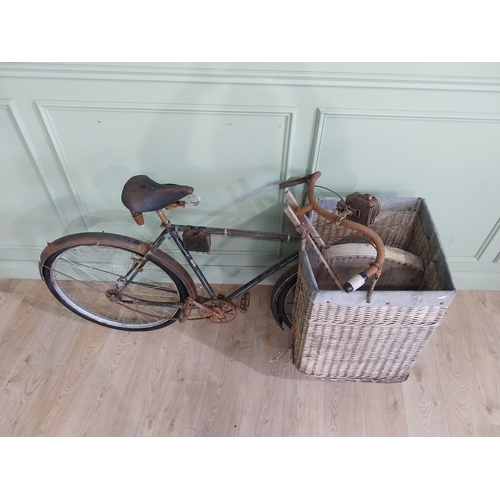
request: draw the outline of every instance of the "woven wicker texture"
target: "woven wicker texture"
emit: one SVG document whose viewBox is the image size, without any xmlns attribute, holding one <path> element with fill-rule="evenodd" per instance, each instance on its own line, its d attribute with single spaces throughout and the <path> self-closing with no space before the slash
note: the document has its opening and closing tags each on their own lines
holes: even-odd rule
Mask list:
<svg viewBox="0 0 500 500">
<path fill-rule="evenodd" d="M 405 210 L 403 211 L 381 211 L 378 216 L 374 224 L 370 227 L 379 235 L 386 245 L 398 248 L 414 253 L 408 247 L 413 232 L 413 228 L 419 218 L 418 213 L 414 210 Z M 368 241 L 358 232 L 342 226 L 338 227 L 330 221 L 314 213 L 312 220 L 313 226 L 315 227 L 327 246 L 339 243 L 358 242 Z"/>
<path fill-rule="evenodd" d="M 328 379 L 393 383 L 405 381 L 435 329 L 441 322 L 446 310 L 445 306 L 413 307 L 390 306 L 378 307 L 352 307 L 313 303 L 308 294 L 303 268 L 299 264 L 299 273 L 295 292 L 292 330 L 293 342 L 293 362 L 300 371 L 306 374 Z M 395 247 L 422 257 L 424 272 L 418 290 L 440 290 L 440 285 L 435 264 L 432 259 L 419 214 L 414 210 L 398 211 L 381 211 L 375 224 L 371 226 L 379 235 L 387 246 Z M 327 246 L 343 243 L 354 243 L 366 241 L 358 232 L 333 224 L 314 213 L 312 222 Z"/>
<path fill-rule="evenodd" d="M 386 246 L 394 247 L 409 252 L 422 258 L 424 267 L 424 275 L 417 289 L 424 290 L 439 290 L 440 284 L 427 242 L 427 238 L 418 214 L 415 210 L 405 210 L 403 211 L 381 211 L 375 223 L 370 227 L 379 235 Z M 338 227 L 314 212 L 312 222 L 327 246 L 343 243 L 358 243 L 368 241 L 359 233 L 349 228 Z"/>
<path fill-rule="evenodd" d="M 295 292 L 294 305 L 294 322 L 292 330 L 294 348 L 293 353 L 293 362 L 300 371 L 306 374 L 334 380 L 347 380 L 381 382 L 400 382 L 407 379 L 411 369 L 425 347 L 436 327 L 440 324 L 446 308 L 442 307 L 415 308 L 409 307 L 345 307 L 313 304 L 309 299 L 301 265 L 299 267 L 299 275 Z"/>
</svg>

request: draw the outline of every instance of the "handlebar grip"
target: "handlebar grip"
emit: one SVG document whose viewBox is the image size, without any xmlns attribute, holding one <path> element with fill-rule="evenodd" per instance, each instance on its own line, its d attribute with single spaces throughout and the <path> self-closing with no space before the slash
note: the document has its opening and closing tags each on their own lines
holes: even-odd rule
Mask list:
<svg viewBox="0 0 500 500">
<path fill-rule="evenodd" d="M 364 272 L 360 272 L 349 279 L 343 286 L 344 292 L 345 290 L 348 294 L 358 289 L 365 284 L 365 283 L 368 279 L 368 275 Z"/>
<path fill-rule="evenodd" d="M 301 184 L 308 183 L 310 179 L 313 176 L 310 175 L 306 176 L 288 181 L 283 182 L 279 184 L 279 190 L 284 189 L 293 186 Z"/>
</svg>

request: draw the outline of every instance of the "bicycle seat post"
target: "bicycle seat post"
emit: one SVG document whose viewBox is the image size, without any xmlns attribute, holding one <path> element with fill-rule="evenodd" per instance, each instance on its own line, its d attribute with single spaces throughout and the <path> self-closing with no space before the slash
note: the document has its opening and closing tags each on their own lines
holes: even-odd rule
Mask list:
<svg viewBox="0 0 500 500">
<path fill-rule="evenodd" d="M 161 227 L 162 227 L 166 228 L 170 226 L 170 222 L 167 218 L 163 212 L 163 210 L 157 210 L 156 212 L 161 220 L 162 222 Z"/>
</svg>

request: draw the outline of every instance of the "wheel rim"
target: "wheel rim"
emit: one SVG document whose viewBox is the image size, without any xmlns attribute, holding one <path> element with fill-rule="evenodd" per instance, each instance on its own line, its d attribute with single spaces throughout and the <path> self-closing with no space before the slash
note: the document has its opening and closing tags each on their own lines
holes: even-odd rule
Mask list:
<svg viewBox="0 0 500 500">
<path fill-rule="evenodd" d="M 116 289 L 119 278 L 125 274 L 139 255 L 124 249 L 98 245 L 74 247 L 63 251 L 55 257 L 50 267 L 50 279 L 56 293 L 62 301 L 77 313 L 87 318 L 110 327 L 126 327 L 132 329 L 141 329 L 153 327 L 167 322 L 173 318 L 179 310 L 175 308 L 133 304 L 129 302 L 125 304 L 113 300 L 113 294 L 108 292 Z M 145 301 L 168 302 L 177 302 L 181 300 L 178 287 L 166 271 L 149 260 L 141 272 L 135 277 L 133 283 L 127 286 L 123 293 L 127 301 L 138 299 Z"/>
</svg>

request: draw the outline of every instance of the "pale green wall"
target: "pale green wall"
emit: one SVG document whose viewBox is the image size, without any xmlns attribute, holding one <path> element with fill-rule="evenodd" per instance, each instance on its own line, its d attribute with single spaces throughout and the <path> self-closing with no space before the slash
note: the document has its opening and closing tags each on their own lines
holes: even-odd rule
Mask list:
<svg viewBox="0 0 500 500">
<path fill-rule="evenodd" d="M 320 182 L 344 194 L 357 190 L 381 196 L 418 196 L 426 198 L 438 227 L 457 288 L 500 289 L 500 97 L 500 64 L 487 64 L 263 63 L 107 64 L 24 64 L 0 63 L 0 277 L 37 277 L 36 259 L 46 242 L 67 233 L 90 230 L 121 232 L 149 241 L 158 231 L 157 216 L 148 216 L 145 228 L 137 228 L 120 201 L 121 186 L 132 175 L 145 172 L 158 181 L 191 184 L 202 197 L 202 206 L 173 213 L 174 222 L 271 230 L 283 229 L 282 196 L 277 190 L 278 182 L 318 169 L 324 172 Z M 214 238 L 211 255 L 199 257 L 215 282 L 242 282 L 292 248 L 268 242 Z"/>
</svg>

